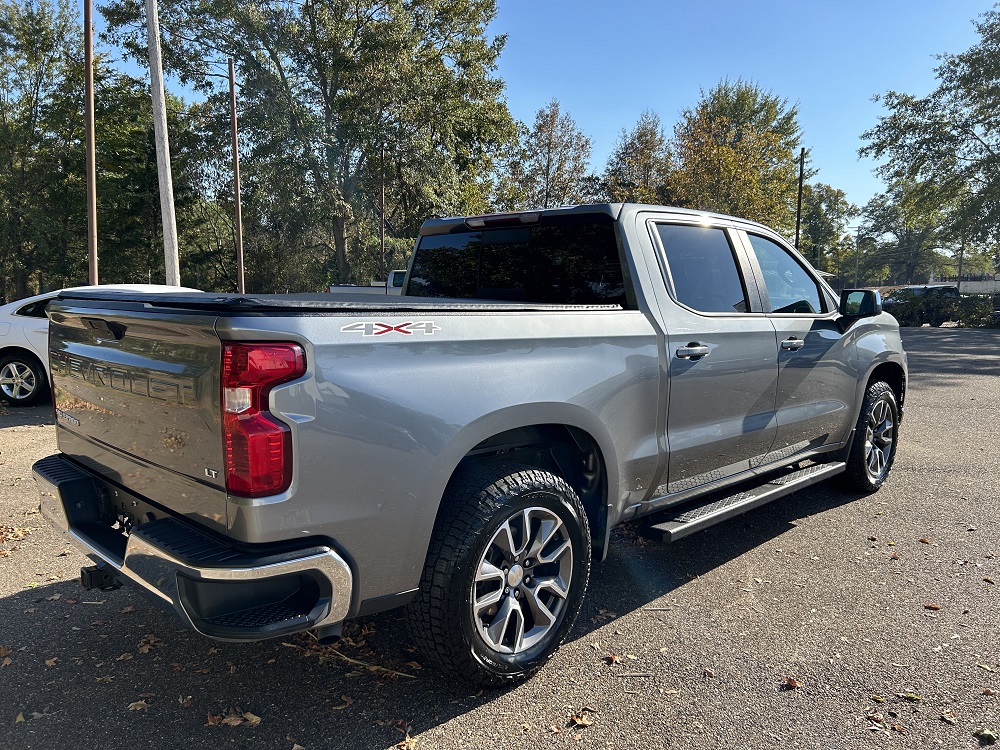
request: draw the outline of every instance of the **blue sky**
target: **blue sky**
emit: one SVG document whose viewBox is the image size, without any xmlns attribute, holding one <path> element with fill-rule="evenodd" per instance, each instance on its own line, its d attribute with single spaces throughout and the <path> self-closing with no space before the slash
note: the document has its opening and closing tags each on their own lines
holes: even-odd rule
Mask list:
<svg viewBox="0 0 1000 750">
<path fill-rule="evenodd" d="M 538 109 L 555 97 L 593 142 L 592 169 L 601 170 L 622 128 L 631 128 L 645 108 L 657 112 L 669 131 L 683 109 L 695 105 L 701 94 L 726 77 L 748 79 L 799 106 L 799 117 L 812 166 L 820 170 L 815 179 L 846 191 L 850 201 L 862 205 L 884 188 L 872 174 L 873 162 L 857 159 L 861 133 L 876 123 L 882 109 L 871 97 L 890 89 L 921 95 L 934 89 L 935 54 L 963 52 L 978 40 L 972 21 L 993 6 L 985 0 L 909 0 L 761 1 L 671 2 L 667 0 L 619 0 L 615 3 L 597 3 L 590 0 L 498 0 L 499 12 L 489 31 L 509 36 L 498 70 L 507 83 L 507 101 L 514 116 L 531 124 Z"/>
</svg>

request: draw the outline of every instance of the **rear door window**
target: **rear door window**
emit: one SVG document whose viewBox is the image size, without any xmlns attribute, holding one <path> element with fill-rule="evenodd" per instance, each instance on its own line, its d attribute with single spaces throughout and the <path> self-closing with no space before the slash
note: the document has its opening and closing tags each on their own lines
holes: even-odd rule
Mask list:
<svg viewBox="0 0 1000 750">
<path fill-rule="evenodd" d="M 542 216 L 536 224 L 457 231 L 448 234 L 421 236 L 405 292 L 407 296 L 464 298 L 562 304 L 616 304 L 626 307 L 626 288 L 612 217 L 601 214 L 563 216 Z"/>
<path fill-rule="evenodd" d="M 658 224 L 656 228 L 665 256 L 674 293 L 678 302 L 698 312 L 735 314 L 749 311 L 746 291 L 733 250 L 724 229 L 689 225 Z"/>
</svg>

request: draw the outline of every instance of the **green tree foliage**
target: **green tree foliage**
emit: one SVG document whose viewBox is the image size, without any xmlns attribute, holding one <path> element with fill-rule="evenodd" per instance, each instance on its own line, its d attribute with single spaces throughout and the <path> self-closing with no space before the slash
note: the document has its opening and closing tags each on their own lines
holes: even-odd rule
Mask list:
<svg viewBox="0 0 1000 750">
<path fill-rule="evenodd" d="M 499 165 L 495 202 L 500 210 L 518 210 L 550 207 L 586 202 L 591 182 L 587 172 L 591 151 L 591 141 L 577 126 L 570 114 L 562 110 L 559 102 L 555 99 L 538 111 L 532 128 L 519 124 L 517 141 L 507 149 Z"/>
<path fill-rule="evenodd" d="M 750 82 L 725 80 L 706 93 L 694 108 L 685 110 L 675 128 L 672 146 L 675 162 L 671 183 L 679 201 L 688 207 L 731 214 L 758 221 L 786 232 L 794 231 L 798 172 L 795 151 L 801 139 L 797 107 Z"/>
<path fill-rule="evenodd" d="M 940 194 L 929 184 L 901 181 L 891 185 L 887 191 L 874 197 L 864 208 L 862 234 L 874 243 L 866 255 L 868 276 L 874 269 L 885 269 L 890 282 L 900 284 L 911 284 L 927 280 L 933 267 L 940 269 L 939 250 L 946 248 L 950 238 L 945 229 L 947 216 Z"/>
<path fill-rule="evenodd" d="M 421 220 L 430 214 L 459 213 L 478 200 L 495 151 L 513 135 L 513 124 L 502 98 L 503 83 L 492 74 L 505 38 L 489 39 L 484 28 L 496 13 L 493 0 L 264 0 L 250 5 L 223 0 L 165 0 L 159 5 L 166 68 L 204 93 L 220 114 L 225 112 L 225 57 L 235 58 L 240 89 L 247 251 L 257 268 L 251 271 L 254 289 L 275 290 L 304 285 L 307 278 L 344 282 L 355 278 L 351 267 L 385 266 L 385 259 L 370 260 L 371 240 L 380 212 L 382 184 L 387 190 L 386 220 L 395 236 L 413 236 Z M 133 0 L 116 0 L 102 9 L 111 29 L 138 60 L 145 56 L 142 4 Z"/>
<path fill-rule="evenodd" d="M 848 234 L 848 225 L 852 219 L 860 213 L 860 209 L 848 201 L 846 195 L 843 191 L 822 183 L 803 185 L 802 211 L 799 250 L 817 269 L 832 272 L 837 268 L 835 262 L 845 249 L 845 238 Z"/>
<path fill-rule="evenodd" d="M 607 200 L 614 202 L 631 202 L 651 204 L 669 204 L 674 202 L 669 186 L 672 163 L 670 148 L 663 127 L 657 114 L 650 110 L 645 110 L 631 131 L 622 130 L 611 154 L 602 176 L 602 191 Z"/>
<path fill-rule="evenodd" d="M 889 112 L 874 127 L 861 135 L 866 144 L 860 151 L 861 155 L 885 160 L 877 172 L 891 184 L 907 181 L 934 185 L 937 192 L 958 199 L 961 209 L 950 216 L 958 224 L 952 228 L 972 239 L 975 235 L 1000 238 L 1000 119 L 996 116 L 1000 105 L 1000 11 L 995 9 L 984 14 L 976 24 L 980 41 L 964 53 L 942 55 L 935 73 L 939 85 L 924 98 L 891 90 L 879 98 Z"/>
<path fill-rule="evenodd" d="M 85 212 L 79 187 L 70 175 L 79 174 L 83 155 L 66 109 L 66 83 L 78 67 L 73 59 L 71 39 L 73 28 L 66 0 L 55 5 L 49 0 L 30 0 L 23 2 L 0 0 L 0 261 L 5 281 L 4 298 L 24 297 L 38 284 L 36 269 L 47 268 L 72 273 L 73 246 L 80 233 L 79 214 Z"/>
</svg>

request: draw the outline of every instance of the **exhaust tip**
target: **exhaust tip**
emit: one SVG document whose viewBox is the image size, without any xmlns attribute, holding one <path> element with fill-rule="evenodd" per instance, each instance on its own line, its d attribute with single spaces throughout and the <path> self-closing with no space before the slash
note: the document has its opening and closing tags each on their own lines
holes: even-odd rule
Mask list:
<svg viewBox="0 0 1000 750">
<path fill-rule="evenodd" d="M 332 645 L 340 640 L 342 633 L 342 623 L 337 623 L 312 630 L 311 632 L 319 645 Z"/>
</svg>

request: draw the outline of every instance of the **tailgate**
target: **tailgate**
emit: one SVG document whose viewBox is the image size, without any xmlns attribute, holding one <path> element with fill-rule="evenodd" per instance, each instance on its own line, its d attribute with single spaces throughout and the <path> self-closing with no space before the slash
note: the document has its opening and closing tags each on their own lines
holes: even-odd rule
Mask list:
<svg viewBox="0 0 1000 750">
<path fill-rule="evenodd" d="M 50 306 L 49 353 L 60 451 L 117 484 L 164 507 L 225 531 L 226 523 L 226 497 L 220 405 L 221 343 L 215 331 L 215 313 L 163 310 L 152 312 L 140 304 L 129 305 L 61 300 Z"/>
</svg>

